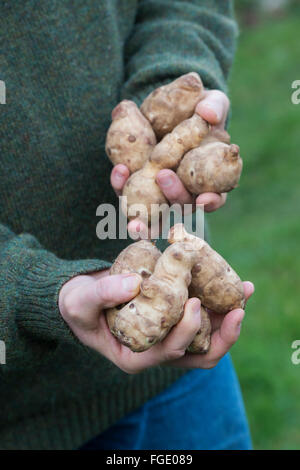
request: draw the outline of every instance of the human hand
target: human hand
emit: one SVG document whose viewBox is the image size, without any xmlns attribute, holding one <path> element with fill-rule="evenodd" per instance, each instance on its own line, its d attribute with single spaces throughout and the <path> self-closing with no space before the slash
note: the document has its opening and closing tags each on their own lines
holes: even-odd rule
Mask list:
<svg viewBox="0 0 300 470">
<path fill-rule="evenodd" d="M 240 332 L 240 325 L 244 315 L 244 310 L 236 309 L 224 316 L 211 313 L 212 327 L 212 338 L 210 351 L 204 355 L 186 353 L 187 348 L 193 340 L 201 325 L 200 310 L 200 302 L 197 298 L 189 299 L 186 303 L 183 318 L 170 332 L 165 339 L 148 350 L 141 353 L 136 353 L 120 343 L 111 333 L 108 327 L 104 310 L 128 301 L 138 294 L 141 278 L 134 274 L 109 276 L 108 270 L 88 275 L 76 276 L 65 284 L 60 291 L 59 300 L 59 308 L 63 318 L 80 341 L 104 356 L 126 373 L 133 374 L 160 364 L 168 364 L 179 367 L 202 368 L 210 368 L 215 366 L 237 340 Z M 247 299 L 252 295 L 254 288 L 252 283 L 244 282 L 245 295 Z"/>
<path fill-rule="evenodd" d="M 181 205 L 188 204 L 204 205 L 205 212 L 211 212 L 216 210 L 224 205 L 227 197 L 227 193 L 218 194 L 216 193 L 204 193 L 195 198 L 187 191 L 174 171 L 167 169 L 162 169 L 157 176 L 156 181 L 162 191 L 170 204 L 177 203 Z M 222 92 L 218 90 L 205 90 L 204 97 L 197 105 L 194 111 L 216 128 L 224 129 L 225 124 L 230 106 L 230 102 L 227 96 Z M 130 174 L 128 168 L 122 164 L 118 164 L 113 169 L 111 173 L 111 184 L 118 196 L 120 195 L 125 184 Z M 148 233 L 145 224 L 136 219 L 129 222 L 128 226 L 128 230 L 130 234 L 144 233 Z"/>
</svg>

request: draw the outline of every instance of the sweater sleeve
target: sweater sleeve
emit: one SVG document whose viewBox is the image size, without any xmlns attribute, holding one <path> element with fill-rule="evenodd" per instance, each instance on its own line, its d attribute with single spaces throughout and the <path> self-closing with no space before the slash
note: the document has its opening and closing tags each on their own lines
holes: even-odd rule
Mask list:
<svg viewBox="0 0 300 470">
<path fill-rule="evenodd" d="M 42 247 L 34 237 L 28 234 L 16 235 L 3 225 L 0 225 L 0 340 L 5 343 L 6 357 L 6 365 L 1 367 L 1 372 L 30 367 L 34 367 L 51 354 L 61 342 L 72 342 L 81 346 L 59 313 L 58 300 L 59 291 L 63 284 L 75 275 L 87 273 L 107 268 L 111 265 L 105 261 L 95 260 L 84 260 L 68 261 L 60 259 Z"/>
<path fill-rule="evenodd" d="M 198 72 L 202 79 L 205 87 L 209 89 L 219 89 L 227 93 L 226 82 L 233 60 L 238 29 L 234 17 L 232 0 L 141 0 L 138 4 L 137 14 L 134 29 L 125 47 L 126 79 L 122 92 L 122 98 L 133 99 L 139 104 L 155 88 L 174 79 L 183 74 L 193 71 Z"/>
</svg>

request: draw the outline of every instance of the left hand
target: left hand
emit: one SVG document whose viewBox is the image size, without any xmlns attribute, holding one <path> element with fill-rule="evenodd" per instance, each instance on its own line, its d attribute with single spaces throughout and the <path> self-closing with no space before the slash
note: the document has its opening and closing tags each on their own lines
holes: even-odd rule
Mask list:
<svg viewBox="0 0 300 470">
<path fill-rule="evenodd" d="M 230 102 L 227 96 L 222 92 L 218 90 L 206 90 L 203 99 L 196 105 L 195 112 L 212 125 L 223 130 L 224 128 L 230 106 Z M 193 196 L 186 190 L 176 173 L 168 169 L 162 169 L 157 176 L 156 181 L 165 196 L 171 204 L 177 203 L 182 204 L 192 204 L 194 200 Z M 204 205 L 205 212 L 211 212 L 217 210 L 225 204 L 227 196 L 226 193 L 219 194 L 215 193 L 203 193 L 197 197 L 195 201 L 196 205 Z M 125 184 L 130 174 L 128 168 L 122 164 L 118 164 L 113 169 L 111 175 L 111 184 L 118 196 L 120 195 Z M 139 220 L 134 220 L 128 223 L 128 231 L 131 233 L 143 232 L 147 229 Z"/>
<path fill-rule="evenodd" d="M 196 298 L 192 298 L 187 301 L 185 307 L 183 316 L 179 323 L 173 327 L 164 340 L 156 344 L 146 351 L 136 353 L 120 343 L 110 332 L 104 314 L 99 317 L 99 330 L 102 331 L 105 338 L 105 355 L 120 368 L 128 374 L 135 374 L 151 367 L 169 365 L 173 367 L 184 367 L 192 369 L 209 369 L 215 367 L 218 363 L 237 341 L 240 335 L 241 325 L 246 311 L 239 308 L 231 311 L 225 315 L 217 314 L 210 311 L 210 317 L 212 325 L 211 345 L 209 351 L 204 354 L 200 354 L 190 353 L 186 351 L 201 326 L 200 305 L 200 301 Z M 247 281 L 243 283 L 246 300 L 250 298 L 254 291 L 254 286 L 251 282 Z"/>
</svg>

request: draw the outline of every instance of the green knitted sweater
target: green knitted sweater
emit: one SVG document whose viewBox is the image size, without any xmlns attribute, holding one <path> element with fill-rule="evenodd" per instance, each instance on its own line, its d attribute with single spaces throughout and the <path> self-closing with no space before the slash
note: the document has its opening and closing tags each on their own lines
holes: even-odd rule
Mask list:
<svg viewBox="0 0 300 470">
<path fill-rule="evenodd" d="M 138 103 L 154 88 L 192 70 L 200 74 L 206 87 L 226 90 L 226 80 L 233 56 L 237 31 L 230 1 L 222 0 L 60 0 L 29 0 L 25 2 L 0 2 L 1 30 L 0 80 L 6 83 L 6 104 L 0 105 L 0 339 L 6 346 L 6 365 L 0 364 L 0 449 L 68 449 L 77 448 L 169 385 L 185 371 L 168 367 L 156 367 L 136 375 L 127 375 L 107 360 L 79 343 L 61 317 L 57 306 L 58 294 L 62 285 L 74 275 L 106 268 L 128 241 L 100 241 L 96 235 L 96 207 L 103 202 L 118 203 L 109 183 L 111 165 L 104 153 L 105 134 L 110 123 L 111 110 L 121 98 L 133 99 Z"/>
</svg>

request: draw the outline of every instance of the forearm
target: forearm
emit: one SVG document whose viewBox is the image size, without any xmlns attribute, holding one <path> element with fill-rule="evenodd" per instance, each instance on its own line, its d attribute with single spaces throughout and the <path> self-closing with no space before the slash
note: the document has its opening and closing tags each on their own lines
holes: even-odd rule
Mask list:
<svg viewBox="0 0 300 470">
<path fill-rule="evenodd" d="M 58 295 L 63 284 L 71 278 L 77 275 L 107 268 L 110 264 L 99 260 L 90 260 L 68 261 L 60 259 L 40 246 L 39 242 L 32 236 L 27 234 L 16 235 L 4 226 L 0 224 L 0 339 L 5 342 L 7 357 L 7 370 L 26 367 L 33 367 L 52 351 L 58 343 L 66 341 L 71 342 L 77 341 L 59 313 L 58 304 Z"/>
<path fill-rule="evenodd" d="M 234 56 L 237 33 L 237 27 L 233 14 L 232 2 L 224 0 L 194 0 L 189 2 L 182 0 L 143 0 L 139 4 L 135 27 L 125 49 L 126 71 L 126 81 L 123 88 L 122 97 L 132 99 L 140 103 L 150 91 L 160 85 L 190 71 L 195 71 L 199 73 L 206 88 L 216 88 L 227 92 L 226 82 Z"/>
</svg>

